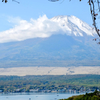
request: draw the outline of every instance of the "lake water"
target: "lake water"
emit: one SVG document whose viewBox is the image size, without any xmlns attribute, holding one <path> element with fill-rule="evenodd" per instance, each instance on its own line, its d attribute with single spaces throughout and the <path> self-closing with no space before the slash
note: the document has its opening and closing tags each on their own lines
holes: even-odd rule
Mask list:
<svg viewBox="0 0 100 100">
<path fill-rule="evenodd" d="M 0 94 L 0 100 L 57 100 L 66 98 L 70 97 L 74 95 L 80 95 L 78 94 L 74 94 L 62 93 L 56 94 L 58 93 L 39 93 L 41 94 L 37 93 L 27 93 L 23 94 Z"/>
</svg>

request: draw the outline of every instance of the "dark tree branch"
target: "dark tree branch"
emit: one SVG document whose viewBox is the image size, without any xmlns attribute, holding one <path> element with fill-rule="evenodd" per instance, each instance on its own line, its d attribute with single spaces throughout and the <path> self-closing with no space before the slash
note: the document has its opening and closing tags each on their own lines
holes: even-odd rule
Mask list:
<svg viewBox="0 0 100 100">
<path fill-rule="evenodd" d="M 2 0 L 3 3 L 5 1 L 5 3 L 9 2 L 7 0 Z M 11 0 L 18 3 L 21 3 L 15 0 Z"/>
<path fill-rule="evenodd" d="M 21 3 L 15 0 L 11 0 L 18 3 Z"/>
<path fill-rule="evenodd" d="M 97 3 L 98 3 L 98 9 L 100 12 L 99 0 L 96 0 L 98 1 L 96 2 L 97 1 L 95 0 L 96 1 L 92 0 L 88 0 L 90 1 L 88 2 L 90 6 L 90 9 L 93 22 L 93 25 L 99 37 L 100 37 L 100 31 L 97 27 L 96 20 L 96 16 L 98 16 L 98 15 L 95 11 L 95 3 Z"/>
</svg>

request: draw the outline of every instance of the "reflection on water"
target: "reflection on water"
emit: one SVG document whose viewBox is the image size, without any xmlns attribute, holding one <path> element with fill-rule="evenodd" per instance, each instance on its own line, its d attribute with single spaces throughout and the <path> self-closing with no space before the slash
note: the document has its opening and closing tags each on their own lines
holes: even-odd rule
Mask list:
<svg viewBox="0 0 100 100">
<path fill-rule="evenodd" d="M 39 93 L 41 94 L 37 93 L 19 93 L 21 94 L 17 93 L 18 94 L 14 93 L 12 94 L 0 94 L 0 100 L 55 100 L 62 99 L 70 97 L 74 95 L 80 95 L 78 94 L 74 94 L 62 93 L 56 94 L 58 93 Z"/>
</svg>

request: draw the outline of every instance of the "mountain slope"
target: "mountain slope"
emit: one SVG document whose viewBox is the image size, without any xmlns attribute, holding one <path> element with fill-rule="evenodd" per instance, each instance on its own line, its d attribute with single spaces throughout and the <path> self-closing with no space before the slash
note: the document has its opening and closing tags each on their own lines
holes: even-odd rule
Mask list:
<svg viewBox="0 0 100 100">
<path fill-rule="evenodd" d="M 98 46 L 94 40 L 93 42 L 94 35 L 93 37 L 92 31 L 90 26 L 79 19 L 73 16 L 58 16 L 51 19 L 49 20 L 51 20 L 58 23 L 59 29 L 59 31 L 55 32 L 48 37 L 44 38 L 33 38 L 22 41 L 11 42 L 5 43 L 0 43 L 0 67 L 11 67 L 34 66 L 99 66 L 100 64 L 100 49 L 99 44 Z"/>
<path fill-rule="evenodd" d="M 89 40 L 81 40 L 85 37 L 77 38 L 71 36 L 63 35 L 54 35 L 48 38 L 42 38 L 30 39 L 23 41 L 0 44 L 0 55 L 1 68 L 4 64 L 1 62 L 5 62 L 6 66 L 17 66 L 17 65 L 21 67 L 22 66 L 37 66 L 35 65 L 44 66 L 59 66 L 76 65 L 74 66 L 81 65 L 85 65 L 83 64 L 91 65 L 95 65 L 95 61 L 96 61 L 96 65 L 99 65 L 100 59 L 100 51 L 98 46 L 94 41 L 93 42 L 91 37 Z"/>
<path fill-rule="evenodd" d="M 67 35 L 82 36 L 91 36 L 95 35 L 95 34 L 92 29 L 89 25 L 78 18 L 74 16 L 56 16 L 57 17 L 53 17 L 51 20 L 55 22 L 59 22 L 58 23 L 62 31 L 66 33 Z"/>
<path fill-rule="evenodd" d="M 62 100 L 99 100 L 100 98 L 100 92 L 96 90 L 92 93 L 88 93 L 81 95 L 69 97 L 68 99 L 59 99 Z"/>
</svg>

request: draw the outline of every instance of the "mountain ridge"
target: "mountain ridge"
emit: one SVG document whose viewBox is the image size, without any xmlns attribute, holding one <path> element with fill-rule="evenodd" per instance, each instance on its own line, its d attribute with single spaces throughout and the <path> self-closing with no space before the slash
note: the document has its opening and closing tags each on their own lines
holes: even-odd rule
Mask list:
<svg viewBox="0 0 100 100">
<path fill-rule="evenodd" d="M 53 36 L 46 38 L 43 39 L 43 38 L 30 39 L 22 41 L 0 44 L 0 62 L 1 68 L 4 64 L 2 63 L 5 63 L 5 65 L 10 67 L 11 66 L 16 66 L 18 65 L 19 67 L 24 66 L 74 66 L 89 65 L 94 66 L 94 65 L 98 66 L 100 61 L 100 55 L 99 57 L 100 52 L 98 46 L 96 46 L 97 44 L 91 39 L 89 40 L 87 41 L 83 39 L 82 41 L 83 36 L 79 41 L 79 37 L 78 39 L 74 37 L 65 35 L 53 35 Z M 91 43 L 90 41 L 91 40 Z"/>
<path fill-rule="evenodd" d="M 64 30 L 57 31 L 49 36 L 47 37 L 42 38 L 40 37 L 27 39 L 22 41 L 16 41 L 4 43 L 0 43 L 0 67 L 13 67 L 34 66 L 62 66 L 66 67 L 69 66 L 100 66 L 100 48 L 98 44 L 96 44 L 96 41 L 93 41 L 94 35 L 92 35 L 91 30 L 89 34 L 85 33 L 86 32 L 81 31 L 83 35 L 78 35 L 78 36 L 73 33 L 73 31 L 78 32 L 76 29 L 76 25 L 78 27 L 76 24 L 74 28 L 73 26 L 69 36 L 68 30 L 66 34 Z M 62 25 L 64 24 L 59 21 L 66 23 L 66 20 L 60 18 L 56 24 L 58 23 L 59 28 L 62 27 L 60 28 L 64 27 L 63 29 L 65 29 L 67 28 Z M 80 19 L 78 19 L 80 24 L 80 22 L 80 21 L 82 22 L 81 24 L 83 24 L 83 23 Z M 91 29 L 91 28 L 88 24 L 89 29 Z M 52 20 L 53 20 L 54 23 L 54 19 L 49 19 Z M 46 22 L 47 26 L 49 25 Z M 72 23 L 71 21 L 71 23 L 70 25 L 72 25 Z M 70 22 L 69 20 L 68 24 L 69 26 L 69 21 Z M 74 20 L 73 23 L 75 23 Z M 68 17 L 63 17 L 66 18 Z M 54 28 L 56 27 L 51 27 Z M 85 25 L 87 25 L 86 23 Z M 75 28 L 75 31 L 74 29 Z M 72 34 L 74 35 L 71 35 Z"/>
<path fill-rule="evenodd" d="M 94 36 L 95 38 L 96 32 L 95 33 L 93 29 L 92 31 L 92 27 L 90 26 L 89 25 L 78 18 L 74 16 L 62 16 L 62 17 L 60 16 L 54 17 L 50 19 L 48 19 L 46 15 L 45 15 L 41 17 L 36 20 L 32 19 L 31 18 L 30 22 L 24 21 L 26 20 L 21 20 L 18 22 L 19 24 L 14 26 L 14 27 L 8 30 L 1 32 L 0 33 L 0 43 L 17 41 L 21 41 L 33 38 L 45 38 L 49 37 L 53 35 L 60 34 L 72 36 L 78 36 L 76 37 L 81 36 L 81 37 Z"/>
<path fill-rule="evenodd" d="M 68 32 L 69 30 L 69 34 L 68 35 L 74 34 L 76 36 L 85 36 L 83 35 L 94 36 L 95 34 L 95 33 L 92 28 L 90 25 L 89 27 L 89 25 L 78 18 L 74 16 L 55 16 L 57 17 L 53 17 L 51 20 L 59 23 L 60 25 L 61 27 L 62 25 L 62 30 L 65 31 L 66 32 L 67 31 Z M 63 29 L 64 27 L 64 30 Z"/>
</svg>

